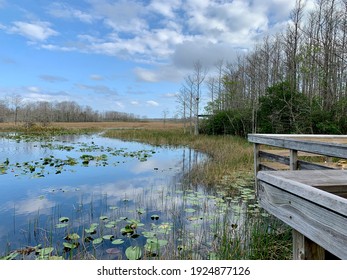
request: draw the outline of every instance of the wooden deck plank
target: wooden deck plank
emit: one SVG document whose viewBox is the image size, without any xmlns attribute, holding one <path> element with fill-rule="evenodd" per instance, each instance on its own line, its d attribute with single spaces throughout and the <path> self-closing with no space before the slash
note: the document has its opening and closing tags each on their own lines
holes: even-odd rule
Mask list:
<svg viewBox="0 0 347 280">
<path fill-rule="evenodd" d="M 259 181 L 258 190 L 258 194 L 259 204 L 266 210 L 305 236 L 332 253 L 336 256 L 342 259 L 347 259 L 347 216 L 339 214 L 325 207 L 318 205 L 312 201 L 302 198 L 282 189 L 278 188 L 263 181 Z M 310 256 L 303 256 L 304 260 Z"/>
<path fill-rule="evenodd" d="M 347 171 L 341 170 L 313 170 L 305 171 L 299 170 L 297 171 L 260 171 L 257 176 L 258 180 L 268 183 L 295 195 L 311 201 L 322 206 L 330 209 L 343 215 L 347 216 L 347 200 L 334 194 L 321 190 L 310 185 L 330 186 L 329 184 L 336 186 L 337 185 L 345 185 L 347 181 Z"/>
<path fill-rule="evenodd" d="M 247 139 L 258 147 L 255 159 L 261 168 L 275 169 L 278 171 L 262 171 L 256 170 L 256 187 L 259 204 L 266 210 L 293 228 L 293 259 L 324 259 L 331 253 L 338 258 L 347 259 L 347 171 L 343 171 L 347 168 L 347 135 L 309 135 L 249 134 Z M 277 170 L 279 165 L 290 167 L 290 171 Z M 340 160 L 336 163 L 336 158 Z"/>
</svg>

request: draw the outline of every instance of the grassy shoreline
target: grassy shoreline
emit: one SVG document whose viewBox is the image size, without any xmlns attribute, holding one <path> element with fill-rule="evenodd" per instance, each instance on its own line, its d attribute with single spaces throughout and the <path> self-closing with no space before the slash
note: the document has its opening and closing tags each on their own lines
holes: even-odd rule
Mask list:
<svg viewBox="0 0 347 280">
<path fill-rule="evenodd" d="M 207 185 L 215 185 L 227 177 L 231 179 L 240 176 L 240 174 L 249 178 L 253 177 L 252 165 L 253 161 L 252 147 L 245 139 L 232 136 L 214 136 L 200 135 L 196 136 L 183 133 L 181 129 L 161 130 L 132 129 L 114 130 L 109 130 L 104 133 L 105 137 L 116 138 L 131 141 L 136 141 L 158 146 L 169 146 L 173 147 L 182 146 L 186 146 L 204 153 L 208 155 L 211 159 L 198 166 L 194 172 L 194 177 L 195 183 L 199 183 Z"/>
</svg>

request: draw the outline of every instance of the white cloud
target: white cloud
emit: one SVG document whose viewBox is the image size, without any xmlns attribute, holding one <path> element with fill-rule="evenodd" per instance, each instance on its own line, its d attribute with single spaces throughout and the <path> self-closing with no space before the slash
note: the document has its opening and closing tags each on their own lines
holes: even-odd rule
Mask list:
<svg viewBox="0 0 347 280">
<path fill-rule="evenodd" d="M 136 67 L 134 70 L 135 75 L 138 81 L 151 82 L 153 83 L 161 81 L 168 81 L 175 82 L 179 81 L 184 73 L 178 69 L 178 68 L 171 65 L 161 65 L 157 67 L 150 70 L 145 68 L 140 67 Z"/>
<path fill-rule="evenodd" d="M 90 79 L 96 81 L 101 81 L 106 79 L 103 77 L 103 76 L 95 74 L 91 74 L 93 75 L 90 75 Z"/>
<path fill-rule="evenodd" d="M 116 101 L 118 102 L 115 102 L 118 107 L 122 109 L 126 108 L 125 107 L 125 106 L 122 102 Z"/>
<path fill-rule="evenodd" d="M 48 7 L 48 13 L 53 16 L 57 18 L 73 19 L 77 19 L 85 23 L 89 23 L 89 24 L 94 22 L 96 18 L 90 14 L 87 13 L 74 8 L 66 4 L 62 3 L 55 2 Z"/>
<path fill-rule="evenodd" d="M 76 86 L 81 89 L 84 90 L 89 90 L 99 94 L 115 95 L 119 95 L 118 94 L 117 90 L 113 89 L 110 88 L 110 87 L 103 85 L 95 85 L 97 86 L 91 85 L 77 84 Z"/>
<path fill-rule="evenodd" d="M 90 3 L 95 16 L 103 18 L 104 23 L 115 31 L 120 32 L 140 32 L 147 28 L 146 20 L 143 19 L 142 16 L 145 10 L 145 6 L 141 3 L 137 1 L 131 0 L 123 0 L 112 2 L 105 0 L 88 0 L 89 4 Z"/>
<path fill-rule="evenodd" d="M 159 81 L 158 76 L 155 72 L 139 67 L 138 67 L 134 69 L 134 72 L 138 80 L 149 82 L 157 82 Z"/>
<path fill-rule="evenodd" d="M 34 86 L 30 86 L 26 88 L 28 89 L 27 90 L 31 92 L 36 93 L 40 92 L 42 90 L 38 87 Z"/>
<path fill-rule="evenodd" d="M 140 103 L 137 101 L 131 101 L 131 103 L 130 101 L 131 105 L 138 106 Z"/>
<path fill-rule="evenodd" d="M 180 6 L 181 5 L 181 1 L 179 0 L 169 0 L 165 1 L 159 0 L 152 0 L 149 6 L 149 9 L 163 16 L 172 19 L 170 18 L 175 18 L 175 10 L 177 10 Z"/>
<path fill-rule="evenodd" d="M 151 100 L 147 101 L 146 100 L 146 104 L 148 104 L 150 106 L 155 107 L 159 106 L 159 103 L 155 101 Z"/>
<path fill-rule="evenodd" d="M 44 41 L 48 39 L 49 37 L 53 36 L 57 36 L 59 33 L 51 28 L 50 29 L 51 24 L 49 22 L 41 21 L 30 22 L 16 21 L 17 22 L 13 22 L 13 25 L 7 29 L 8 32 L 21 35 L 33 41 Z"/>
</svg>

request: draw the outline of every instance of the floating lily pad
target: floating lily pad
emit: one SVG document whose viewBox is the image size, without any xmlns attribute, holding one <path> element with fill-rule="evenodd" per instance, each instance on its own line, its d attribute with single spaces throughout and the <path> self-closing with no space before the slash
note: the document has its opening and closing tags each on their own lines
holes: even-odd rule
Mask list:
<svg viewBox="0 0 347 280">
<path fill-rule="evenodd" d="M 64 239 L 69 240 L 77 240 L 81 237 L 76 233 L 70 233 L 72 234 L 68 234 Z"/>
<path fill-rule="evenodd" d="M 95 239 L 91 242 L 95 245 L 97 245 L 103 242 L 103 238 L 97 238 Z"/>
<path fill-rule="evenodd" d="M 64 228 L 68 226 L 68 224 L 66 223 L 59 223 L 61 224 L 56 224 L 55 227 L 58 228 Z"/>
<path fill-rule="evenodd" d="M 116 239 L 112 241 L 112 244 L 117 245 L 123 244 L 124 242 L 124 240 L 120 239 Z"/>
<path fill-rule="evenodd" d="M 142 249 L 138 246 L 131 246 L 127 248 L 125 252 L 126 257 L 130 260 L 139 260 L 142 256 Z"/>
<path fill-rule="evenodd" d="M 102 238 L 105 240 L 110 240 L 114 238 L 114 235 L 104 235 Z"/>
<path fill-rule="evenodd" d="M 69 249 L 74 249 L 78 247 L 78 243 L 73 243 L 63 242 L 63 244 L 64 248 Z"/>
<path fill-rule="evenodd" d="M 192 208 L 186 208 L 184 211 L 188 213 L 192 213 L 196 212 L 196 210 Z"/>
<path fill-rule="evenodd" d="M 59 222 L 64 223 L 68 222 L 69 220 L 69 218 L 67 217 L 61 217 L 59 220 Z"/>
<path fill-rule="evenodd" d="M 157 215 L 152 215 L 151 218 L 153 220 L 158 220 L 159 218 L 159 216 Z"/>
</svg>

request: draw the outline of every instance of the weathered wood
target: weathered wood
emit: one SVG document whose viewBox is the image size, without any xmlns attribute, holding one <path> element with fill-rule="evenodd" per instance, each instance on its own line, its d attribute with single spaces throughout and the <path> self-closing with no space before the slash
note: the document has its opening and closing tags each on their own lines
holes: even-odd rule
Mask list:
<svg viewBox="0 0 347 280">
<path fill-rule="evenodd" d="M 252 134 L 248 134 L 248 140 L 253 143 L 263 144 L 278 147 L 300 151 L 329 156 L 343 158 L 347 158 L 347 144 L 342 144 L 321 142 L 306 140 L 295 139 L 294 140 L 294 136 L 288 135 L 286 137 L 282 135 L 270 135 Z M 292 139 L 287 137 L 293 137 Z M 305 137 L 304 135 L 301 137 Z"/>
<path fill-rule="evenodd" d="M 290 162 L 289 167 L 290 165 L 290 170 L 297 170 L 298 168 L 298 155 L 297 150 L 292 150 L 291 148 L 290 153 Z"/>
<path fill-rule="evenodd" d="M 259 166 L 259 171 L 277 171 L 278 169 L 269 165 L 269 164 L 264 163 L 260 163 Z"/>
<path fill-rule="evenodd" d="M 271 153 L 268 151 L 261 151 L 261 150 L 257 153 L 259 154 L 259 158 L 284 164 L 289 166 L 290 165 L 290 161 L 289 157 Z M 305 161 L 301 160 L 297 160 L 298 169 L 303 170 L 319 170 L 336 169 L 336 168 L 329 166 L 324 165 Z"/>
<path fill-rule="evenodd" d="M 325 252 L 324 248 L 323 248 L 299 232 L 294 229 L 293 230 L 293 259 L 296 260 L 324 260 L 325 258 Z"/>
<path fill-rule="evenodd" d="M 283 221 L 297 231 L 340 258 L 347 259 L 347 216 L 343 213 L 337 212 L 321 205 L 316 204 L 314 199 L 307 200 L 311 197 L 300 197 L 288 191 L 267 183 L 258 178 L 258 196 L 259 204 L 267 211 Z M 303 258 L 308 258 L 309 252 L 304 250 Z M 345 199 L 345 210 L 347 210 L 347 202 Z"/>
<path fill-rule="evenodd" d="M 260 158 L 272 161 L 275 161 L 289 166 L 289 157 L 287 157 L 275 154 L 268 152 L 263 151 L 259 151 L 259 156 Z"/>
<path fill-rule="evenodd" d="M 317 188 L 314 186 L 327 186 L 331 185 L 336 186 L 338 185 L 343 186 L 347 183 L 347 171 L 343 170 L 314 170 L 310 171 L 260 171 L 257 176 L 258 180 L 262 181 L 275 186 L 294 195 L 307 199 L 317 204 L 332 210 L 343 215 L 347 216 L 347 200 L 345 199 Z"/>
<path fill-rule="evenodd" d="M 255 191 L 257 192 L 258 187 L 257 176 L 257 174 L 260 169 L 260 165 L 259 152 L 260 148 L 258 144 L 256 143 L 254 143 L 254 164 L 255 180 Z M 257 194 L 256 192 L 256 196 Z"/>
<path fill-rule="evenodd" d="M 302 160 L 298 160 L 298 169 L 303 170 L 323 170 L 336 169 L 336 168 L 329 166 L 327 166 L 315 163 L 304 161 Z"/>
<path fill-rule="evenodd" d="M 347 259 L 347 172 L 333 169 L 344 169 L 347 165 L 342 162 L 334 165 L 332 162 L 323 164 L 308 162 L 298 159 L 298 153 L 303 156 L 326 156 L 329 160 L 332 157 L 347 158 L 347 136 L 343 135 L 284 135 L 250 134 L 248 140 L 258 145 L 257 154 L 258 166 L 257 173 L 258 199 L 261 206 L 269 212 L 289 225 L 293 228 L 293 259 L 322 259 L 329 256 Z M 260 151 L 259 145 L 265 145 L 282 148 L 289 150 L 289 158 L 284 150 L 278 150 Z M 274 169 L 279 170 L 279 166 L 285 164 L 289 167 L 291 171 L 258 171 L 263 169 L 268 170 Z M 260 158 L 267 160 L 266 162 L 260 162 Z M 299 169 L 303 171 L 294 171 Z"/>
</svg>

